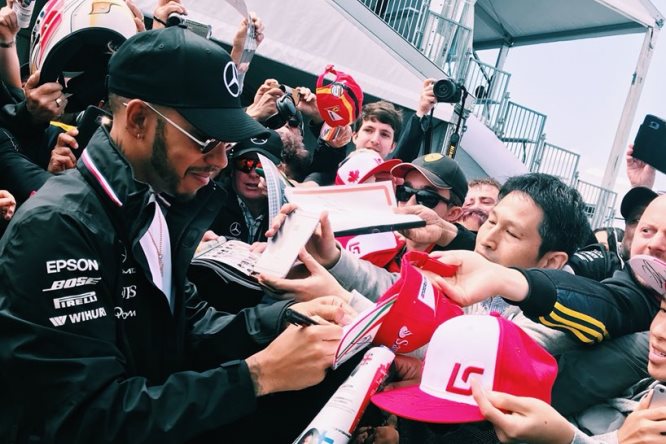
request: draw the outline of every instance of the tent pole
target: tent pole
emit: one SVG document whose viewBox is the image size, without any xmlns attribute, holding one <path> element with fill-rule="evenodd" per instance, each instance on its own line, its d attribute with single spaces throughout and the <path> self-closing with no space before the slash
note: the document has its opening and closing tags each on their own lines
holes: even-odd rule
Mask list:
<svg viewBox="0 0 666 444">
<path fill-rule="evenodd" d="M 627 145 L 630 130 L 636 114 L 645 79 L 653 54 L 659 32 L 663 23 L 659 21 L 656 27 L 650 27 L 646 30 L 642 46 L 622 113 L 617 128 L 612 148 L 610 152 L 601 186 L 605 190 L 613 190 L 615 186 L 617 177 Z M 602 190 L 599 195 L 592 223 L 593 229 L 607 224 L 607 219 L 610 215 L 605 210 L 608 204 L 609 193 Z"/>
</svg>

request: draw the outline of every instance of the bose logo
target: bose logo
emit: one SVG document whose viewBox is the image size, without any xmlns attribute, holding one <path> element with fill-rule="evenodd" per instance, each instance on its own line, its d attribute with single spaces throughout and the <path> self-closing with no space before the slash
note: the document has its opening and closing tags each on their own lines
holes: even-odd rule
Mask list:
<svg viewBox="0 0 666 444">
<path fill-rule="evenodd" d="M 83 305 L 95 302 L 98 300 L 95 292 L 89 292 L 87 293 L 57 298 L 53 300 L 54 306 L 57 309 L 76 306 Z"/>
<path fill-rule="evenodd" d="M 101 281 L 101 278 L 93 277 L 79 277 L 77 278 L 72 278 L 64 280 L 59 280 L 53 281 L 51 287 L 46 289 L 41 290 L 44 292 L 47 292 L 56 290 L 65 289 L 88 285 L 95 285 Z"/>
<path fill-rule="evenodd" d="M 46 263 L 46 269 L 48 274 L 58 273 L 63 270 L 70 271 L 98 271 L 99 269 L 97 260 L 83 259 L 63 259 L 48 261 Z"/>
</svg>

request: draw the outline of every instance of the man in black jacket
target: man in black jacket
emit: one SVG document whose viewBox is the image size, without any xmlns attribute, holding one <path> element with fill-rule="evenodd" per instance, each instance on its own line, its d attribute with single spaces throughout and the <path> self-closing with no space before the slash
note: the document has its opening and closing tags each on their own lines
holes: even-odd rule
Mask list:
<svg viewBox="0 0 666 444">
<path fill-rule="evenodd" d="M 17 212 L 0 244 L 0 329 L 4 341 L 0 351 L 3 396 L 0 400 L 0 437 L 10 442 L 184 442 L 246 416 L 254 410 L 260 395 L 312 386 L 323 379 L 339 341 L 342 328 L 332 324 L 282 330 L 287 302 L 245 310 L 234 316 L 219 313 L 200 300 L 185 273 L 198 242 L 222 203 L 212 178 L 226 165 L 226 143 L 262 134 L 264 129 L 240 109 L 237 69 L 225 50 L 185 29 L 176 27 L 137 34 L 119 48 L 109 63 L 109 97 L 114 120 L 110 133 L 100 127 L 74 169 L 51 179 Z M 323 297 L 318 301 L 292 306 L 303 313 L 334 321 L 343 318 L 341 302 Z"/>
</svg>

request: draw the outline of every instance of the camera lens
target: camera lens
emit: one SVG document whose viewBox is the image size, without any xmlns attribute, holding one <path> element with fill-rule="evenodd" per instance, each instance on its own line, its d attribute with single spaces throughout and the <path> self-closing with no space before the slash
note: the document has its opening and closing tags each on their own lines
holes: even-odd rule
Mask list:
<svg viewBox="0 0 666 444">
<path fill-rule="evenodd" d="M 278 88 L 279 87 L 286 95 L 292 95 L 292 88 L 284 84 L 279 84 Z"/>
<path fill-rule="evenodd" d="M 167 19 L 166 24 L 167 27 L 176 26 L 181 26 L 183 23 L 185 19 L 184 19 L 183 15 L 174 12 L 169 15 Z"/>
<path fill-rule="evenodd" d="M 441 79 L 436 82 L 433 86 L 433 92 L 438 102 L 451 103 L 457 103 L 461 99 L 462 95 L 462 90 L 460 86 L 456 83 L 451 80 L 447 79 Z"/>
</svg>

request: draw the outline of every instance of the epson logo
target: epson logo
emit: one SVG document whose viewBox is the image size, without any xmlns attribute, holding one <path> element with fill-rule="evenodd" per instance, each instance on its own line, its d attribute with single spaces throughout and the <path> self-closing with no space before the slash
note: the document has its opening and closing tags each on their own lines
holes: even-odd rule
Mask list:
<svg viewBox="0 0 666 444">
<path fill-rule="evenodd" d="M 95 292 L 88 292 L 78 295 L 74 295 L 53 299 L 54 307 L 58 309 L 83 305 L 95 302 L 98 300 Z"/>
<path fill-rule="evenodd" d="M 46 262 L 46 269 L 48 274 L 58 273 L 63 270 L 70 271 L 98 271 L 99 269 L 98 263 L 96 260 L 80 258 L 82 259 L 61 259 L 49 261 Z"/>
<path fill-rule="evenodd" d="M 63 280 L 59 280 L 53 281 L 51 287 L 41 291 L 46 292 L 63 289 L 67 289 L 81 286 L 90 285 L 95 285 L 101 281 L 101 278 L 97 277 L 79 277 Z"/>
</svg>

